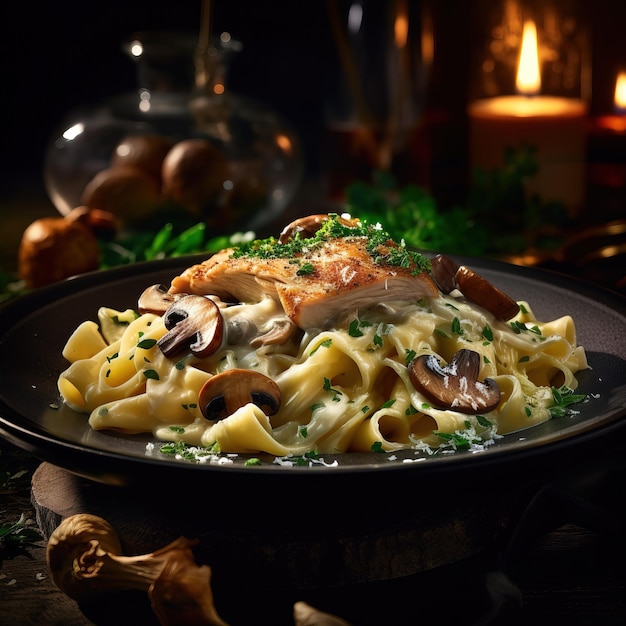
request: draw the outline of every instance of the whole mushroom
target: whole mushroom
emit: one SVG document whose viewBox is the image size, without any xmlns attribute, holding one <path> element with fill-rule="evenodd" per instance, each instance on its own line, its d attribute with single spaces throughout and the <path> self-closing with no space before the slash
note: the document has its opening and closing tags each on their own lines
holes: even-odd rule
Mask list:
<svg viewBox="0 0 626 626">
<path fill-rule="evenodd" d="M 122 139 L 116 147 L 110 162 L 110 168 L 116 168 L 130 166 L 142 171 L 153 177 L 160 185 L 162 164 L 165 157 L 174 144 L 173 140 L 162 135 L 154 134 L 144 134 L 142 135 L 130 135 Z"/>
<path fill-rule="evenodd" d="M 192 548 L 196 542 L 180 537 L 164 547 L 151 553 L 137 556 L 126 556 L 122 554 L 120 539 L 111 525 L 101 517 L 82 513 L 65 518 L 48 539 L 46 555 L 47 563 L 55 584 L 71 598 L 79 602 L 93 600 L 106 593 L 133 590 L 147 592 L 154 612 L 162 626 L 186 623 L 207 626 L 227 626 L 216 611 L 210 585 L 211 569 L 206 565 L 198 566 L 193 557 Z M 183 614 L 186 621 L 179 620 Z"/>
<path fill-rule="evenodd" d="M 85 211 L 81 206 L 64 217 L 53 216 L 37 219 L 26 228 L 22 236 L 18 250 L 18 274 L 30 289 L 45 286 L 73 276 L 98 269 L 100 260 L 100 251 L 97 239 L 85 216 Z"/>
<path fill-rule="evenodd" d="M 161 175 L 163 194 L 191 212 L 199 215 L 205 212 L 207 208 L 216 203 L 224 188 L 224 182 L 230 178 L 230 166 L 223 152 L 206 139 L 198 138 L 191 138 L 176 143 L 164 158 Z"/>
<path fill-rule="evenodd" d="M 82 204 L 92 209 L 98 209 L 107 211 L 115 215 L 123 222 L 134 222 L 147 218 L 156 211 L 163 200 L 160 191 L 159 182 L 150 175 L 138 168 L 126 165 L 107 168 L 97 173 L 87 184 L 83 192 L 81 199 Z"/>
</svg>

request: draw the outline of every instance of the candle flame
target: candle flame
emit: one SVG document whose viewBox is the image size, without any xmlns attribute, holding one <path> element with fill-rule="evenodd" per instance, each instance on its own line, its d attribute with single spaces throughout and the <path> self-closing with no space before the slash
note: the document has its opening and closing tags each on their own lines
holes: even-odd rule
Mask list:
<svg viewBox="0 0 626 626">
<path fill-rule="evenodd" d="M 533 95 L 539 93 L 541 85 L 538 50 L 537 33 L 536 27 L 534 21 L 528 21 L 524 23 L 520 58 L 516 82 L 516 86 L 519 92 L 528 95 Z"/>
<path fill-rule="evenodd" d="M 400 3 L 397 14 L 395 17 L 394 26 L 394 37 L 397 48 L 403 48 L 406 46 L 408 38 L 409 21 L 408 16 L 408 11 L 406 3 Z"/>
<path fill-rule="evenodd" d="M 626 72 L 619 72 L 616 83 L 614 101 L 615 107 L 620 110 L 626 110 Z"/>
</svg>

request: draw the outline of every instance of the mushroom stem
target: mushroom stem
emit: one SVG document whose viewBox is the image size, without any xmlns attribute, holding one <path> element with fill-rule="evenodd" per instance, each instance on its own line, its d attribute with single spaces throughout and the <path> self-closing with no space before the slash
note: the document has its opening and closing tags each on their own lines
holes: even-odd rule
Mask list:
<svg viewBox="0 0 626 626">
<path fill-rule="evenodd" d="M 151 553 L 135 556 L 121 555 L 121 545 L 117 534 L 107 521 L 91 514 L 76 514 L 64 520 L 49 537 L 46 556 L 48 565 L 54 581 L 63 592 L 76 601 L 92 600 L 102 593 L 127 590 L 136 590 L 148 593 L 155 613 L 164 626 L 176 623 L 168 617 L 173 614 L 172 608 L 178 603 L 184 605 L 187 615 L 194 615 L 187 623 L 211 626 L 226 626 L 215 610 L 210 582 L 210 567 L 196 565 L 191 548 L 197 543 L 183 537 L 179 537 L 164 547 Z M 174 572 L 179 580 L 173 581 Z"/>
<path fill-rule="evenodd" d="M 295 626 L 350 626 L 350 623 L 339 617 L 326 612 L 321 611 L 314 607 L 303 601 L 297 601 L 293 607 L 293 613 Z"/>
</svg>

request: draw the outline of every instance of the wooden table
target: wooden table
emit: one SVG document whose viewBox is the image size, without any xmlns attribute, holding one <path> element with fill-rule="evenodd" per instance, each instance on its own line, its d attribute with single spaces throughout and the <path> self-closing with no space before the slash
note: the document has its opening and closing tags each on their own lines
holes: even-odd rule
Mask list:
<svg viewBox="0 0 626 626">
<path fill-rule="evenodd" d="M 587 501 L 561 485 L 547 485 L 536 497 L 541 503 L 539 521 L 525 526 L 516 518 L 504 536 L 479 552 L 452 563 L 398 579 L 335 588 L 276 591 L 275 595 L 244 588 L 233 595 L 215 595 L 219 613 L 234 626 L 248 621 L 238 621 L 242 604 L 241 593 L 260 616 L 257 623 L 277 626 L 293 624 L 291 609 L 294 602 L 301 600 L 342 617 L 355 625 L 380 624 L 394 614 L 394 624 L 414 624 L 527 625 L 552 622 L 572 625 L 615 626 L 626 623 L 625 519 L 617 499 L 613 498 L 607 506 Z M 138 592 L 113 598 L 95 606 L 80 606 L 59 591 L 50 576 L 45 559 L 46 541 L 42 541 L 17 553 L 0 551 L 0 624 L 40 624 L 79 625 L 120 623 L 120 602 L 124 603 L 124 617 L 143 624 L 157 624 L 144 595 Z M 25 474 L 0 494 L 1 519 L 17 520 L 22 513 L 49 532 L 61 518 L 84 507 L 72 494 L 56 499 L 57 512 L 47 508 L 55 501 L 31 491 L 31 480 L 42 470 L 38 461 L 3 441 L 0 445 L 0 467 L 11 472 L 25 470 Z M 622 464 L 602 487 L 617 495 L 626 475 Z M 616 459 L 626 458 L 624 448 L 613 451 Z M 508 551 L 506 573 L 501 566 Z M 533 516 L 533 506 L 528 506 L 525 514 Z"/>
</svg>

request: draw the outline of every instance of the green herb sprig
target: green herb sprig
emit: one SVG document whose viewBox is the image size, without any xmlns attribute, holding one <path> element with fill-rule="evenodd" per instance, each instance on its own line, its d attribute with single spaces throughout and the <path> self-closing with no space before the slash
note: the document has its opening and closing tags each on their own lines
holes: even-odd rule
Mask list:
<svg viewBox="0 0 626 626">
<path fill-rule="evenodd" d="M 573 405 L 583 402 L 587 399 L 587 396 L 583 394 L 575 394 L 573 390 L 565 385 L 558 388 L 554 387 L 551 388 L 554 401 L 554 405 L 549 410 L 551 418 L 559 418 L 571 415 L 575 412 Z"/>
</svg>

